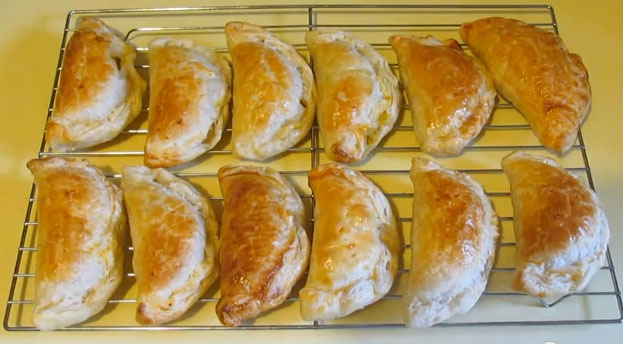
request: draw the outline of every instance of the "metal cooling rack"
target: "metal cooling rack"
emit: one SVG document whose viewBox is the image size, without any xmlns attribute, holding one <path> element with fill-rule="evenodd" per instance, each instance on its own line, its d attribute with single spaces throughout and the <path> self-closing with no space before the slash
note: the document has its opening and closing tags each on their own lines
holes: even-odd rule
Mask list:
<svg viewBox="0 0 623 344">
<path fill-rule="evenodd" d="M 558 27 L 553 7 L 546 5 L 269 5 L 263 6 L 247 6 L 78 10 L 69 12 L 66 20 L 48 113 L 52 114 L 66 43 L 78 17 L 87 15 L 99 17 L 125 35 L 126 39 L 136 45 L 138 70 L 145 76 L 149 66 L 145 61 L 148 49 L 143 39 L 166 35 L 184 35 L 194 39 L 210 35 L 208 44 L 227 54 L 223 36 L 223 23 L 233 20 L 246 20 L 263 26 L 282 36 L 294 33 L 299 35 L 288 39 L 303 55 L 308 56 L 302 37 L 305 31 L 320 27 L 334 27 L 352 31 L 372 44 L 391 61 L 395 61 L 386 37 L 397 32 L 456 37 L 456 31 L 462 22 L 495 15 L 515 17 L 558 34 Z M 492 121 L 486 128 L 484 135 L 465 150 L 462 156 L 441 163 L 470 174 L 483 183 L 489 197 L 493 200 L 502 222 L 503 238 L 499 250 L 510 250 L 500 255 L 491 273 L 489 285 L 475 308 L 467 314 L 436 326 L 531 325 L 545 325 L 619 323 L 623 320 L 623 306 L 610 251 L 607 252 L 607 265 L 602 268 L 585 291 L 570 294 L 556 300 L 537 300 L 510 290 L 508 277 L 513 273 L 512 257 L 515 244 L 512 238 L 512 213 L 508 211 L 509 194 L 507 185 L 500 181 L 499 157 L 515 150 L 528 150 L 543 154 L 550 154 L 533 138 L 529 126 L 510 104 L 500 101 Z M 218 298 L 218 290 L 211 290 L 198 303 L 198 309 L 181 320 L 164 326 L 148 327 L 138 326 L 133 319 L 135 295 L 131 295 L 134 275 L 127 263 L 124 278 L 125 291 L 114 295 L 103 313 L 84 323 L 69 327 L 64 331 L 97 330 L 124 330 L 299 329 L 393 327 L 403 327 L 395 302 L 400 302 L 399 286 L 401 279 L 409 269 L 402 263 L 395 287 L 384 299 L 362 311 L 333 322 L 305 322 L 298 318 L 298 299 L 296 289 L 279 310 L 260 316 L 256 322 L 232 329 L 219 324 L 212 309 Z M 403 115 L 388 138 L 373 153 L 369 160 L 354 167 L 370 177 L 383 189 L 395 208 L 404 237 L 408 239 L 411 190 L 408 180 L 410 157 L 423 154 L 412 137 L 413 128 L 408 115 Z M 4 317 L 4 329 L 12 331 L 35 331 L 29 316 L 33 306 L 34 263 L 36 227 L 36 188 L 33 182 L 31 190 Z M 117 180 L 122 164 L 141 164 L 147 107 L 141 117 L 114 142 L 83 151 L 62 153 L 50 151 L 43 137 L 38 156 L 63 156 L 86 157 L 105 170 L 109 178 Z M 273 167 L 293 179 L 305 180 L 308 170 L 327 160 L 316 124 L 306 141 L 266 165 Z M 215 190 L 216 175 L 212 160 L 218 157 L 230 158 L 231 150 L 228 145 L 229 125 L 222 143 L 208 154 L 208 158 L 174 173 Z M 580 132 L 577 142 L 566 156 L 558 159 L 568 170 L 583 176 L 593 189 L 594 185 L 583 136 Z M 309 213 L 315 200 L 302 181 L 298 186 Z M 390 193 L 385 185 L 388 179 L 406 181 Z M 294 165 L 279 163 L 299 154 L 307 156 Z M 222 197 L 210 197 L 218 213 L 222 207 Z M 404 243 L 403 262 L 408 263 L 409 243 Z M 505 141 L 503 145 L 489 142 L 489 135 Z M 396 63 L 389 63 L 396 72 Z M 128 247 L 128 257 L 132 252 L 132 247 Z"/>
</svg>

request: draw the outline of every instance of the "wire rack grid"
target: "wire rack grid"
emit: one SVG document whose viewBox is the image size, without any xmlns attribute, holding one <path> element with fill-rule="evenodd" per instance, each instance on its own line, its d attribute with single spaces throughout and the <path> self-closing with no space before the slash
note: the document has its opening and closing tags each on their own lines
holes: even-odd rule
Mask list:
<svg viewBox="0 0 623 344">
<path fill-rule="evenodd" d="M 222 25 L 231 20 L 244 20 L 264 26 L 292 44 L 309 60 L 303 33 L 321 27 L 350 30 L 370 43 L 387 58 L 393 70 L 397 72 L 396 60 L 386 39 L 393 33 L 431 34 L 441 38 L 456 38 L 460 23 L 488 16 L 512 16 L 558 34 L 558 26 L 553 7 L 546 5 L 266 5 L 257 6 L 197 7 L 84 10 L 71 11 L 67 16 L 47 115 L 52 114 L 66 44 L 78 18 L 86 15 L 99 17 L 125 35 L 125 39 L 135 45 L 137 53 L 136 66 L 144 78 L 148 78 L 147 41 L 160 36 L 188 38 L 227 54 Z M 436 326 L 541 325 L 620 323 L 623 318 L 623 306 L 610 251 L 607 252 L 607 263 L 597 274 L 586 290 L 552 300 L 538 300 L 511 290 L 509 286 L 514 269 L 515 246 L 508 184 L 499 166 L 501 157 L 515 150 L 527 150 L 540 154 L 552 156 L 534 137 L 529 126 L 511 104 L 500 99 L 492 119 L 481 136 L 458 157 L 440 160 L 443 165 L 468 173 L 483 184 L 500 217 L 502 234 L 497 261 L 493 267 L 487 289 L 473 310 Z M 356 328 L 371 327 L 401 327 L 400 295 L 409 267 L 409 235 L 411 216 L 411 187 L 408 178 L 410 157 L 423 154 L 414 138 L 409 109 L 405 104 L 403 113 L 392 131 L 367 160 L 352 167 L 369 177 L 382 188 L 396 211 L 400 230 L 404 239 L 401 267 L 394 286 L 388 295 L 374 305 L 345 318 L 324 322 L 308 322 L 301 319 L 298 310 L 298 284 L 283 306 L 237 328 L 224 327 L 217 320 L 214 307 L 219 295 L 218 286 L 213 287 L 181 320 L 163 326 L 143 327 L 134 322 L 136 292 L 131 264 L 132 246 L 128 247 L 123 282 L 102 313 L 84 323 L 62 329 L 66 331 L 102 330 L 215 330 Z M 36 185 L 32 184 L 4 318 L 4 329 L 12 331 L 33 331 L 31 316 L 34 301 L 34 264 L 36 252 Z M 72 152 L 51 152 L 43 136 L 38 157 L 55 156 L 84 157 L 103 169 L 110 179 L 118 183 L 122 165 L 141 164 L 148 109 L 145 105 L 140 117 L 114 141 L 90 149 Z M 314 124 L 308 138 L 270 162 L 256 164 L 273 167 L 288 177 L 300 192 L 307 209 L 311 233 L 314 199 L 306 183 L 306 175 L 311 168 L 327 161 L 318 127 Z M 221 143 L 204 157 L 174 169 L 176 175 L 188 179 L 209 195 L 218 214 L 223 209 L 215 171 L 225 163 L 241 163 L 231 156 L 229 123 Z M 554 157 L 568 170 L 579 175 L 594 189 L 593 180 L 581 131 L 571 151 L 563 157 Z"/>
</svg>

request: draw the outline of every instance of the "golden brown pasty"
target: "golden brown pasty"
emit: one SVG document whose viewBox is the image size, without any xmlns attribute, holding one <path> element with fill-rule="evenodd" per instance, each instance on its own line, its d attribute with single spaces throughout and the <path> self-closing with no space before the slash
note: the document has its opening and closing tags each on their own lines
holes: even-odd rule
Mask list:
<svg viewBox="0 0 623 344">
<path fill-rule="evenodd" d="M 591 91 L 587 72 L 579 55 L 568 52 L 559 36 L 515 19 L 494 17 L 482 19 L 462 26 L 460 30 L 461 37 L 469 46 L 474 54 L 484 62 L 494 78 L 495 85 L 499 93 L 515 105 L 526 118 L 541 143 L 548 148 L 560 153 L 567 151 L 575 141 L 579 127 L 589 112 L 591 100 Z"/>
<path fill-rule="evenodd" d="M 269 168 L 246 166 L 226 166 L 219 169 L 218 175 L 224 202 L 221 241 L 221 297 L 216 307 L 216 312 L 221 322 L 228 326 L 239 326 L 243 320 L 252 318 L 281 304 L 286 298 L 307 267 L 309 255 L 309 241 L 304 227 L 305 215 L 303 204 L 299 196 L 289 182 L 277 172 Z"/>
<path fill-rule="evenodd" d="M 50 330 L 62 328 L 86 320 L 102 310 L 122 279 L 124 238 L 127 224 L 122 202 L 122 194 L 118 187 L 108 181 L 100 170 L 84 160 L 58 158 L 33 159 L 26 164 L 34 176 L 38 191 L 37 259 L 35 285 L 35 307 L 33 313 L 33 322 L 39 330 Z"/>
<path fill-rule="evenodd" d="M 405 35 L 390 37 L 390 42 L 397 56 L 401 78 L 409 100 L 416 137 L 423 151 L 434 156 L 456 155 L 479 134 L 489 119 L 494 107 L 496 94 L 492 80 L 485 68 L 480 62 L 465 54 L 458 43 L 452 39 L 441 42 L 431 36 L 421 38 Z"/>
<path fill-rule="evenodd" d="M 231 70 L 227 61 L 223 56 L 205 47 L 193 44 L 191 41 L 162 38 L 149 43 L 150 84 L 149 128 L 146 141 L 144 162 L 149 167 L 171 167 L 192 160 L 215 146 L 220 140 L 229 116 L 229 108 L 231 76 Z"/>
<path fill-rule="evenodd" d="M 502 159 L 502 167 L 510 182 L 512 200 L 514 211 L 514 227 L 517 244 L 516 249 L 516 272 L 513 286 L 516 290 L 541 297 L 583 290 L 594 274 L 604 264 L 610 233 L 608 222 L 596 194 L 575 176 L 559 167 L 554 160 L 525 153 L 514 153 Z"/>
<path fill-rule="evenodd" d="M 142 104 L 142 95 L 147 85 L 138 74 L 134 67 L 135 52 L 133 47 L 124 41 L 121 36 L 98 19 L 91 17 L 81 17 L 77 23 L 77 31 L 72 35 L 66 48 L 54 110 L 46 125 L 46 139 L 52 149 L 64 151 L 93 146 L 113 139 L 140 113 Z"/>
<path fill-rule="evenodd" d="M 412 327 L 428 327 L 470 310 L 485 289 L 490 271 L 494 261 L 495 251 L 499 230 L 498 218 L 481 185 L 466 174 L 447 169 L 427 159 L 413 158 L 410 175 L 414 188 L 413 217 L 411 236 L 411 265 L 407 282 L 403 295 L 405 325 Z"/>
<path fill-rule="evenodd" d="M 362 160 L 378 145 L 381 140 L 393 127 L 399 114 L 401 98 L 398 80 L 392 72 L 387 62 L 370 44 L 347 32 L 332 30 L 316 30 L 307 33 L 306 41 L 311 53 L 319 95 L 318 104 L 318 122 L 324 143 L 326 153 L 330 159 L 340 162 L 354 162 Z"/>
<path fill-rule="evenodd" d="M 231 22 L 226 25 L 225 30 L 234 71 L 233 92 L 233 121 L 232 142 L 234 155 L 242 159 L 263 160 L 281 153 L 292 147 L 304 138 L 310 129 L 314 119 L 317 95 L 312 71 L 307 63 L 292 46 L 280 40 L 263 28 L 243 22 Z"/>
<path fill-rule="evenodd" d="M 138 289 L 136 320 L 142 324 L 150 325 L 159 324 L 177 319 L 201 297 L 218 276 L 218 225 L 209 201 L 188 182 L 177 177 L 163 169 L 152 169 L 142 166 L 128 166 L 124 168 L 121 183 L 125 199 L 134 250 L 132 264 L 135 273 Z"/>
<path fill-rule="evenodd" d="M 388 200 L 378 187 L 360 173 L 336 164 L 327 164 L 314 168 L 309 174 L 309 183 L 315 198 L 314 219 L 314 232 L 309 273 L 305 286 L 300 292 L 301 314 L 304 320 L 327 320 L 342 317 L 373 303 L 389 292 L 398 268 L 398 258 L 400 246 L 398 233 L 394 216 Z"/>
</svg>

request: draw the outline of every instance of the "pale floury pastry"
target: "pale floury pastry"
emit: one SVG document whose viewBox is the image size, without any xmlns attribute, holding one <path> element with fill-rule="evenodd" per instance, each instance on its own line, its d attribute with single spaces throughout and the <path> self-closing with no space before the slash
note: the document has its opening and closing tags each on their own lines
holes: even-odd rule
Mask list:
<svg viewBox="0 0 623 344">
<path fill-rule="evenodd" d="M 407 93 L 417 140 L 423 151 L 434 156 L 446 156 L 459 154 L 481 131 L 488 121 L 494 108 L 496 94 L 492 80 L 482 63 L 464 53 L 458 43 L 452 39 L 442 42 L 431 36 L 422 38 L 406 35 L 399 35 L 390 37 L 390 42 L 397 56 L 401 79 Z"/>
<path fill-rule="evenodd" d="M 221 297 L 216 306 L 216 313 L 222 323 L 228 326 L 239 326 L 244 320 L 255 318 L 261 313 L 274 308 L 283 303 L 307 267 L 309 255 L 309 240 L 305 231 L 305 212 L 303 204 L 298 194 L 292 185 L 276 171 L 269 168 L 229 165 L 219 169 L 218 175 L 221 191 L 224 198 L 222 221 L 220 262 L 221 266 Z"/>
<path fill-rule="evenodd" d="M 85 160 L 54 158 L 32 159 L 27 165 L 34 177 L 38 192 L 37 198 L 38 216 L 37 239 L 37 253 L 33 323 L 39 330 L 50 330 L 57 329 L 81 322 L 100 312 L 107 304 L 108 300 L 122 280 L 124 240 L 127 224 L 122 202 L 122 194 L 118 187 L 108 181 L 103 173 Z"/>
<path fill-rule="evenodd" d="M 427 159 L 413 158 L 410 176 L 414 187 L 413 218 L 411 233 L 411 264 L 407 282 L 403 292 L 404 320 L 407 327 L 428 327 L 470 310 L 485 289 L 490 271 L 493 265 L 499 229 L 498 218 L 481 185 L 468 175 L 445 168 Z"/>
<path fill-rule="evenodd" d="M 204 47 L 187 40 L 175 40 L 168 38 L 159 38 L 149 43 L 150 85 L 149 127 L 146 141 L 144 162 L 149 167 L 171 167 L 194 159 L 214 147 L 220 140 L 229 116 L 231 70 L 224 56 Z"/>
<path fill-rule="evenodd" d="M 515 19 L 494 17 L 481 19 L 471 23 L 463 24 L 460 30 L 461 37 L 469 46 L 472 52 L 483 61 L 492 75 L 498 92 L 515 105 L 526 118 L 541 143 L 548 148 L 559 153 L 565 153 L 574 143 L 580 126 L 587 115 L 591 104 L 591 90 L 587 71 L 579 55 L 569 52 L 560 37 L 550 32 Z"/>
<path fill-rule="evenodd" d="M 576 176 L 559 167 L 555 161 L 549 158 L 517 152 L 503 158 L 502 167 L 510 182 L 512 202 L 514 210 L 514 227 L 517 244 L 516 249 L 516 271 L 513 286 L 516 290 L 540 297 L 564 294 L 581 290 L 585 288 L 596 271 L 604 265 L 610 233 L 608 222 L 597 195 Z"/>
<path fill-rule="evenodd" d="M 136 320 L 141 324 L 152 325 L 168 322 L 179 318 L 202 296 L 218 276 L 218 224 L 209 200 L 188 182 L 175 176 L 164 169 L 150 169 L 144 166 L 125 166 L 121 182 L 128 214 L 133 247 L 133 258 L 132 263 L 138 288 Z"/>
<path fill-rule="evenodd" d="M 224 27 L 234 70 L 233 91 L 233 118 L 232 147 L 234 155 L 243 159 L 264 160 L 284 152 L 298 143 L 308 134 L 314 120 L 317 95 L 313 73 L 305 60 L 291 45 L 280 40 L 269 32 L 258 26 L 241 22 L 231 22 Z"/>
<path fill-rule="evenodd" d="M 45 137 L 52 149 L 63 151 L 89 147 L 108 141 L 116 137 L 141 111 L 142 97 L 146 84 L 135 70 L 134 63 L 135 54 L 133 46 L 125 42 L 121 36 L 98 19 L 91 17 L 81 17 L 77 23 L 77 30 L 70 39 L 65 51 L 57 94 L 53 112 L 47 123 Z"/>
<path fill-rule="evenodd" d="M 328 320 L 346 316 L 375 302 L 387 294 L 391 288 L 398 269 L 400 244 L 395 218 L 388 200 L 379 188 L 361 173 L 336 164 L 327 164 L 314 168 L 309 174 L 309 183 L 315 198 L 314 219 L 314 231 L 309 273 L 304 288 L 299 292 L 302 318 L 306 320 Z"/>
<path fill-rule="evenodd" d="M 386 60 L 368 43 L 349 33 L 341 31 L 320 29 L 307 33 L 306 41 L 311 53 L 319 95 L 317 111 L 317 117 L 327 156 L 334 161 L 343 162 L 354 162 L 362 160 L 376 147 L 382 139 L 393 127 L 400 111 L 401 97 L 398 80 L 391 70 Z"/>
</svg>

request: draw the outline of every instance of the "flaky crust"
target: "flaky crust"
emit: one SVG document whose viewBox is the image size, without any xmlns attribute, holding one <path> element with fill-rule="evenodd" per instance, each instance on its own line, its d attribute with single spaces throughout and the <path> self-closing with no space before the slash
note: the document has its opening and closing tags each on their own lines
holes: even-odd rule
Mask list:
<svg viewBox="0 0 623 344">
<path fill-rule="evenodd" d="M 131 45 L 123 41 L 121 36 L 98 19 L 91 17 L 81 17 L 77 23 L 77 30 L 70 39 L 65 51 L 59 86 L 53 112 L 46 125 L 46 140 L 53 149 L 63 151 L 89 147 L 111 140 L 119 134 L 141 111 L 142 97 L 146 84 L 134 69 L 135 52 Z"/>
<path fill-rule="evenodd" d="M 132 265 L 135 273 L 138 287 L 138 303 L 136 319 L 139 323 L 149 325 L 159 324 L 177 319 L 199 299 L 216 279 L 218 274 L 218 225 L 209 201 L 187 181 L 180 179 L 163 169 L 152 169 L 142 166 L 125 166 L 121 183 L 124 194 L 134 248 Z"/>
<path fill-rule="evenodd" d="M 516 251 L 516 271 L 513 286 L 516 290 L 541 297 L 578 291 L 584 289 L 596 271 L 604 264 L 610 233 L 608 222 L 596 194 L 585 185 L 579 178 L 559 167 L 553 159 L 516 152 L 503 158 L 502 167 L 510 182 L 512 200 L 514 211 L 514 226 L 517 243 Z"/>
<path fill-rule="evenodd" d="M 499 225 L 497 216 L 482 187 L 468 175 L 447 169 L 427 159 L 413 158 L 410 175 L 414 188 L 413 219 L 411 234 L 411 265 L 406 288 L 403 293 L 404 313 L 405 324 L 410 327 L 428 327 L 470 310 L 485 289 L 489 273 L 493 264 L 497 239 L 499 235 Z"/>
<path fill-rule="evenodd" d="M 309 174 L 309 184 L 315 196 L 314 220 L 314 232 L 309 273 L 305 286 L 299 293 L 302 317 L 306 320 L 327 320 L 341 317 L 372 304 L 389 292 L 398 269 L 398 257 L 400 245 L 395 219 L 389 202 L 380 189 L 361 173 L 336 164 L 327 164 L 314 168 Z"/>
<path fill-rule="evenodd" d="M 481 131 L 489 119 L 494 107 L 496 94 L 492 79 L 482 63 L 465 54 L 458 43 L 452 39 L 441 42 L 431 36 L 422 38 L 406 35 L 390 36 L 390 42 L 397 56 L 401 78 L 409 100 L 416 137 L 423 151 L 434 156 L 458 155 Z"/>
<path fill-rule="evenodd" d="M 498 92 L 516 106 L 524 115 L 530 124 L 540 142 L 548 148 L 560 153 L 567 151 L 575 141 L 579 127 L 589 112 L 591 100 L 591 91 L 587 72 L 579 55 L 568 52 L 559 36 L 518 20 L 505 18 L 494 17 L 482 19 L 463 25 L 460 30 L 461 37 L 470 47 L 475 55 L 482 59 L 493 76 Z"/>
<path fill-rule="evenodd" d="M 231 70 L 224 56 L 186 40 L 175 40 L 168 38 L 160 38 L 149 43 L 150 78 L 149 128 L 146 141 L 144 161 L 148 167 L 171 167 L 192 160 L 215 146 L 220 140 L 229 116 L 229 108 L 231 76 Z"/>
<path fill-rule="evenodd" d="M 221 297 L 216 306 L 216 312 L 221 322 L 228 326 L 239 326 L 243 320 L 254 318 L 263 312 L 282 304 L 307 267 L 309 255 L 309 240 L 305 231 L 305 214 L 302 201 L 290 183 L 277 172 L 269 168 L 229 165 L 219 169 L 218 175 L 224 203 L 221 240 L 222 244 L 221 257 Z"/>
<path fill-rule="evenodd" d="M 302 140 L 310 130 L 315 113 L 317 94 L 312 71 L 308 64 L 292 46 L 280 40 L 269 32 L 258 26 L 241 22 L 231 22 L 226 25 L 225 32 L 234 70 L 233 93 L 233 129 L 232 134 L 233 154 L 239 158 L 255 160 L 263 160 L 284 152 Z"/>
<path fill-rule="evenodd" d="M 53 330 L 81 322 L 98 313 L 106 306 L 108 300 L 122 279 L 123 257 L 123 243 L 126 226 L 126 220 L 123 208 L 121 191 L 106 179 L 101 171 L 84 160 L 56 158 L 33 159 L 26 164 L 33 174 L 38 191 L 37 265 L 35 283 L 35 307 L 33 313 L 33 323 L 41 330 Z"/>
<path fill-rule="evenodd" d="M 381 140 L 393 127 L 399 114 L 401 98 L 398 81 L 384 58 L 370 45 L 352 34 L 341 31 L 324 29 L 307 32 L 306 41 L 312 57 L 319 95 L 318 106 L 318 122 L 324 142 L 325 151 L 330 159 L 340 162 L 354 162 L 362 160 L 378 145 Z"/>
</svg>

